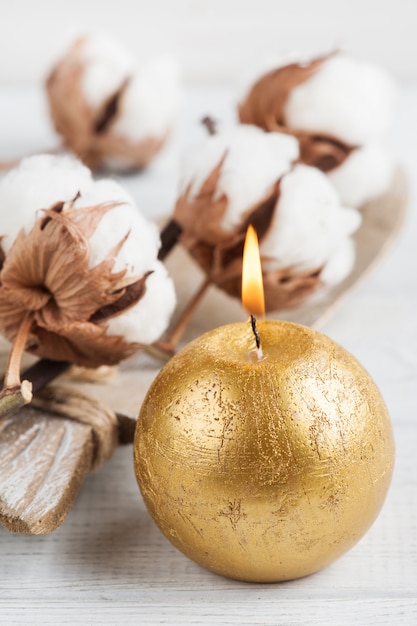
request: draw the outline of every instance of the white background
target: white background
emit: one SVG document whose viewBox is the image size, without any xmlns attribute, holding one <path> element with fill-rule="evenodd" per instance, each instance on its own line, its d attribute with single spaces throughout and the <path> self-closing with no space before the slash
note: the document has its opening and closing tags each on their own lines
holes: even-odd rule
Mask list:
<svg viewBox="0 0 417 626">
<path fill-rule="evenodd" d="M 139 60 L 163 52 L 175 54 L 182 67 L 186 83 L 232 81 L 249 66 L 284 51 L 293 50 L 314 51 L 334 47 L 343 47 L 356 54 L 384 65 L 398 79 L 406 82 L 417 80 L 417 0 L 261 0 L 74 0 L 63 2 L 55 0 L 0 0 L 0 86 L 34 84 L 43 78 L 59 52 L 77 35 L 94 30 L 110 32 L 123 41 Z"/>
</svg>

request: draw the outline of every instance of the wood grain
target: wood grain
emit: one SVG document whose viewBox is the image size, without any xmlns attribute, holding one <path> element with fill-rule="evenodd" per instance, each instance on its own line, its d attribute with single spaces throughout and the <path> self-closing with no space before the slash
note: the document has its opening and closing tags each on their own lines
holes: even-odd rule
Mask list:
<svg viewBox="0 0 417 626">
<path fill-rule="evenodd" d="M 92 467 L 94 448 L 92 429 L 88 425 L 61 418 L 45 411 L 41 411 L 32 407 L 25 407 L 18 412 L 0 421 L 0 523 L 11 531 L 38 534 L 50 532 L 58 527 L 65 518 L 86 475 Z"/>
</svg>

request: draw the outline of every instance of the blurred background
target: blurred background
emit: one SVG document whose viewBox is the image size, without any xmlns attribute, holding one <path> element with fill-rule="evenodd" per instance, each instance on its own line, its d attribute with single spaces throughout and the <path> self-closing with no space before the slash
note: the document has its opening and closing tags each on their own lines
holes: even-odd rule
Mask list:
<svg viewBox="0 0 417 626">
<path fill-rule="evenodd" d="M 63 2 L 52 0 L 0 0 L 0 86 L 17 86 L 35 83 L 44 78 L 52 62 L 73 38 L 84 32 L 106 31 L 121 39 L 139 60 L 160 53 L 173 54 L 181 64 L 184 81 L 189 84 L 208 83 L 225 83 L 236 80 L 245 68 L 285 51 L 319 51 L 340 46 L 357 55 L 381 64 L 399 80 L 405 82 L 417 80 L 417 0 L 287 0 L 124 0 L 105 2 L 98 0 L 74 0 Z"/>
</svg>

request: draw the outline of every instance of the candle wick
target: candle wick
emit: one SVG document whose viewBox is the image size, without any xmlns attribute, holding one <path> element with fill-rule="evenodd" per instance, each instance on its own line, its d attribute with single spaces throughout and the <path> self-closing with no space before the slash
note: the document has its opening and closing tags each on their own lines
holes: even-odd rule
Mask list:
<svg viewBox="0 0 417 626">
<path fill-rule="evenodd" d="M 258 360 L 262 359 L 263 357 L 263 352 L 261 346 L 260 336 L 257 327 L 256 322 L 256 318 L 252 314 L 250 315 L 252 330 L 253 332 L 255 337 L 256 347 L 256 353 Z"/>
<path fill-rule="evenodd" d="M 251 318 L 252 331 L 253 331 L 255 337 L 256 345 L 257 349 L 260 349 L 260 337 L 256 324 L 256 317 L 251 314 L 250 318 Z"/>
</svg>

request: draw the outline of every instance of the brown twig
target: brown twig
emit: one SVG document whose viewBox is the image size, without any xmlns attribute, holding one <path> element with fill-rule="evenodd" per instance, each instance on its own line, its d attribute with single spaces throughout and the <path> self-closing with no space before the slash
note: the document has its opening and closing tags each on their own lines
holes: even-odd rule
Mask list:
<svg viewBox="0 0 417 626">
<path fill-rule="evenodd" d="M 169 253 L 177 243 L 182 232 L 182 228 L 174 219 L 170 219 L 163 229 L 160 234 L 161 244 L 158 256 L 158 260 L 164 260 Z"/>
<path fill-rule="evenodd" d="M 71 367 L 71 363 L 64 361 L 60 362 L 47 359 L 40 359 L 22 373 L 22 378 L 29 380 L 32 384 L 32 391 L 34 395 L 44 387 Z"/>
<path fill-rule="evenodd" d="M 40 359 L 22 372 L 21 376 L 24 380 L 18 388 L 5 388 L 0 396 L 0 418 L 14 413 L 30 402 L 33 396 L 43 389 L 48 384 L 67 371 L 72 365 L 72 363 L 55 361 L 47 359 Z M 118 439 L 119 445 L 127 445 L 133 443 L 136 424 L 136 419 L 118 412 L 115 413 L 118 421 Z"/>
</svg>

